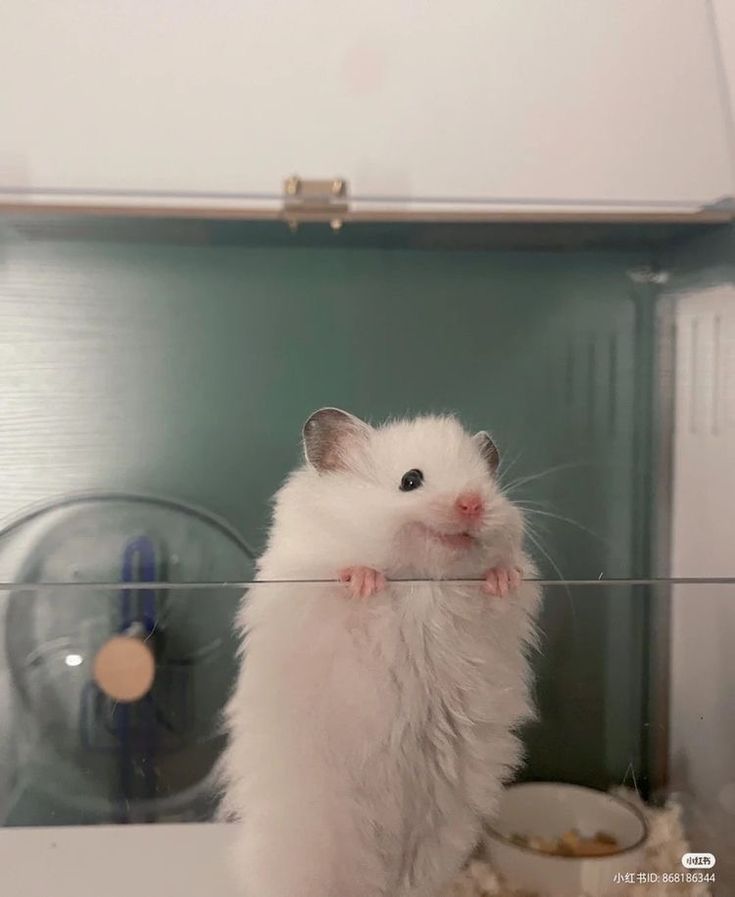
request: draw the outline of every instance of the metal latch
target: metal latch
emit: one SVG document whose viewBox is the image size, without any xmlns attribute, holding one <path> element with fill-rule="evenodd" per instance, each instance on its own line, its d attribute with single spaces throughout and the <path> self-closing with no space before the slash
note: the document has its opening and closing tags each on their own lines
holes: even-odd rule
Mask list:
<svg viewBox="0 0 735 897">
<path fill-rule="evenodd" d="M 345 214 L 349 211 L 347 182 L 341 178 L 318 180 L 306 180 L 294 175 L 284 181 L 284 197 L 283 216 L 291 229 L 296 230 L 300 222 L 312 221 L 321 221 L 328 222 L 333 230 L 339 230 L 342 226 Z"/>
</svg>

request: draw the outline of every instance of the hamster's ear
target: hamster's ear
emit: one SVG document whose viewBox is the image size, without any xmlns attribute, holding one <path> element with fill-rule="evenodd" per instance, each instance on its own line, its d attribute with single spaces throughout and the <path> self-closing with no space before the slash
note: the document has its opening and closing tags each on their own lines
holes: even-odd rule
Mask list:
<svg viewBox="0 0 735 897">
<path fill-rule="evenodd" d="M 473 440 L 477 446 L 483 458 L 489 466 L 490 470 L 493 475 L 497 472 L 500 460 L 499 451 L 490 436 L 486 431 L 481 431 L 473 436 Z"/>
<path fill-rule="evenodd" d="M 370 429 L 369 425 L 347 412 L 334 408 L 322 408 L 311 415 L 304 425 L 302 431 L 304 451 L 307 462 L 320 472 L 334 471 L 346 468 L 350 450 L 358 442 L 366 438 Z"/>
</svg>

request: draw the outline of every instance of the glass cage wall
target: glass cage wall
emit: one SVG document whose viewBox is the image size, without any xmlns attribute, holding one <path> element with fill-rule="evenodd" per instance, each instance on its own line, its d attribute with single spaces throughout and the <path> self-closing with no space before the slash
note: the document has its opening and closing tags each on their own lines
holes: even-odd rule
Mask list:
<svg viewBox="0 0 735 897">
<path fill-rule="evenodd" d="M 455 411 L 471 429 L 490 429 L 501 448 L 501 480 L 528 517 L 528 545 L 546 581 L 541 644 L 533 659 L 539 719 L 523 731 L 527 757 L 519 778 L 631 790 L 652 807 L 678 794 L 692 850 L 717 852 L 720 883 L 735 847 L 735 726 L 729 641 L 735 633 L 734 584 L 659 581 L 733 576 L 729 538 L 735 432 L 735 242 L 729 228 L 668 238 L 610 233 L 590 248 L 583 239 L 556 240 L 550 228 L 530 241 L 446 248 L 438 237 L 382 231 L 329 244 L 243 224 L 119 223 L 24 218 L 3 222 L 0 258 L 0 572 L 3 625 L 2 683 L 3 733 L 0 748 L 0 821 L 7 826 L 212 820 L 217 802 L 213 775 L 224 743 L 220 714 L 236 676 L 234 610 L 247 584 L 266 536 L 272 495 L 301 457 L 300 428 L 311 410 L 339 406 L 370 420 L 429 412 Z M 92 674 L 93 659 L 108 639 L 136 622 L 155 632 L 155 677 L 145 700 L 124 704 L 110 700 Z"/>
</svg>

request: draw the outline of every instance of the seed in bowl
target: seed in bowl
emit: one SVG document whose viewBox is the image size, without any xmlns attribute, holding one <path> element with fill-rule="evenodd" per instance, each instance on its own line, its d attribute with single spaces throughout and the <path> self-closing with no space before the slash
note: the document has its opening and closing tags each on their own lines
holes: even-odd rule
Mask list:
<svg viewBox="0 0 735 897">
<path fill-rule="evenodd" d="M 601 831 L 591 837 L 581 836 L 577 830 L 571 829 L 558 838 L 545 838 L 515 834 L 511 836 L 511 840 L 518 845 L 551 855 L 569 857 L 600 857 L 614 854 L 620 851 L 621 847 L 615 837 L 605 832 Z"/>
</svg>

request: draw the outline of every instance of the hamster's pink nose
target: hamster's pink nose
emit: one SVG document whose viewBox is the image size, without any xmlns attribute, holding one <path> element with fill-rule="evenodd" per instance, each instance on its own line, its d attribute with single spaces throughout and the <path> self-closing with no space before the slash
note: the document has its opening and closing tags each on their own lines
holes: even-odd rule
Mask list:
<svg viewBox="0 0 735 897">
<path fill-rule="evenodd" d="M 476 493 L 463 493 L 457 499 L 455 503 L 456 510 L 464 517 L 473 519 L 481 516 L 484 510 L 484 504 L 480 495 Z"/>
</svg>

